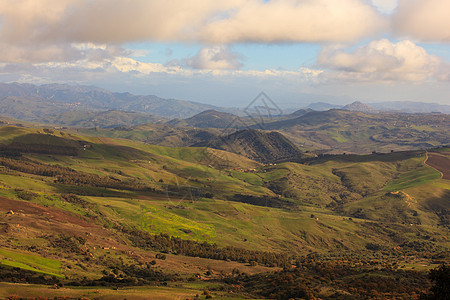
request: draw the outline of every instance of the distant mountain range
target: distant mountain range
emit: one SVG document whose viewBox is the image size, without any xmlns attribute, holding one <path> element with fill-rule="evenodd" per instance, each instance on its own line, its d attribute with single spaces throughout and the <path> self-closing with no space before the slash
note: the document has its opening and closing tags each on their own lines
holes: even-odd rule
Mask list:
<svg viewBox="0 0 450 300">
<path fill-rule="evenodd" d="M 64 84 L 51 84 L 36 86 L 38 85 L 14 83 L 8 84 L 0 83 L 0 114 L 30 121 L 39 121 L 44 117 L 49 116 L 55 116 L 63 112 L 72 111 L 104 111 L 113 110 L 120 111 L 135 112 L 170 118 L 186 118 L 208 109 L 215 109 L 215 106 L 195 102 L 172 99 L 164 99 L 153 95 L 141 96 L 128 93 L 114 93 L 107 90 L 91 86 L 76 86 Z"/>
<path fill-rule="evenodd" d="M 363 103 L 359 101 L 354 102 L 346 105 L 341 105 L 331 104 L 323 102 L 313 103 L 307 106 L 307 108 L 318 111 L 324 111 L 332 109 L 341 109 L 365 112 L 368 113 L 372 113 L 377 111 L 388 112 L 420 113 L 439 113 L 450 114 L 450 105 L 445 105 L 434 103 L 417 102 L 409 101 L 393 101 L 389 102 L 367 103 Z"/>
<path fill-rule="evenodd" d="M 445 105 L 433 103 L 427 103 L 408 101 L 393 101 L 391 102 L 369 103 L 370 106 L 378 110 L 385 111 L 399 111 L 409 113 L 429 113 L 438 112 L 448 114 L 450 114 L 450 105 Z M 449 104 L 450 102 L 450 96 L 449 98 Z"/>
<path fill-rule="evenodd" d="M 365 104 L 358 101 L 344 106 L 320 102 L 310 104 L 307 108 L 292 109 L 293 113 L 282 116 L 259 116 L 259 110 L 253 111 L 251 107 L 246 114 L 242 109 L 220 107 L 196 102 L 173 99 L 165 99 L 152 95 L 134 95 L 130 93 L 115 93 L 98 87 L 61 84 L 52 84 L 40 85 L 13 83 L 8 84 L 0 83 L 0 115 L 28 121 L 61 126 L 82 127 L 96 127 L 111 128 L 119 126 L 134 126 L 147 123 L 161 123 L 171 119 L 168 124 L 179 127 L 185 126 L 201 128 L 223 128 L 229 125 L 238 115 L 251 123 L 270 122 L 282 119 L 290 119 L 302 116 L 314 111 L 326 111 L 332 109 L 339 109 L 362 112 L 371 114 L 381 112 L 426 113 L 438 112 L 450 114 L 450 105 L 414 102 L 389 102 Z M 247 116 L 250 111 L 253 117 Z"/>
</svg>

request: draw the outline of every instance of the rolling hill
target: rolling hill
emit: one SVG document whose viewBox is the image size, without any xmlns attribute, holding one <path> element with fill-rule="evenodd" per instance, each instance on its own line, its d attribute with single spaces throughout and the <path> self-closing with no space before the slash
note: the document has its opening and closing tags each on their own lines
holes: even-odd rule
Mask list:
<svg viewBox="0 0 450 300">
<path fill-rule="evenodd" d="M 194 146 L 206 146 L 217 149 L 223 150 L 241 155 L 254 160 L 265 163 L 275 163 L 280 161 L 297 160 L 301 160 L 302 154 L 300 150 L 286 138 L 281 134 L 277 132 L 269 132 L 252 129 L 246 129 L 244 130 L 240 130 L 225 136 L 221 136 L 209 141 L 193 145 Z"/>
<path fill-rule="evenodd" d="M 367 114 L 355 111 L 339 110 L 331 110 L 327 111 L 318 111 L 310 112 L 297 118 L 272 122 L 264 125 L 267 130 L 276 130 L 283 134 L 303 150 L 322 150 L 328 153 L 369 153 L 373 151 L 382 152 L 388 152 L 392 150 L 404 150 L 423 149 L 448 144 L 450 128 L 450 116 L 442 114 L 407 114 L 389 113 Z"/>
<path fill-rule="evenodd" d="M 288 293 L 310 297 L 355 299 L 385 296 L 400 298 L 416 298 L 431 286 L 425 271 L 449 261 L 448 220 L 450 184 L 440 173 L 448 173 L 446 168 L 432 169 L 437 161 L 450 160 L 448 148 L 363 155 L 321 155 L 309 158 L 305 163 L 285 162 L 266 164 L 223 150 L 200 147 L 164 147 L 126 139 L 82 135 L 80 131 L 18 126 L 4 123 L 0 129 L 0 295 L 91 297 L 131 296 L 141 299 L 151 294 L 163 297 L 194 297 L 198 294 L 232 298 L 272 298 Z M 290 154 L 294 146 L 280 134 L 254 130 L 244 130 L 225 136 L 221 148 L 237 147 L 248 155 L 268 153 L 274 159 Z"/>
</svg>

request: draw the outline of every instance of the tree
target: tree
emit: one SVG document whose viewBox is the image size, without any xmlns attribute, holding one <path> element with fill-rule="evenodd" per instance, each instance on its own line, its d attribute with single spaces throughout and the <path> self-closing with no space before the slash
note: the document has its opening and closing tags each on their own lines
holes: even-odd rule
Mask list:
<svg viewBox="0 0 450 300">
<path fill-rule="evenodd" d="M 446 265 L 447 264 L 443 264 L 437 268 L 430 271 L 429 278 L 433 281 L 434 285 L 431 288 L 429 294 L 423 299 L 444 300 L 449 298 L 450 292 L 450 266 Z"/>
</svg>

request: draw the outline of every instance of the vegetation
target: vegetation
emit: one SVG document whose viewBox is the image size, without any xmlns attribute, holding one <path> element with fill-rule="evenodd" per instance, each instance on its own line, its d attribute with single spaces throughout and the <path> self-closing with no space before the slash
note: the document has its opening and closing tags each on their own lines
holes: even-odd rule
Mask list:
<svg viewBox="0 0 450 300">
<path fill-rule="evenodd" d="M 193 297 L 213 296 L 289 299 L 296 298 L 360 299 L 360 298 L 417 298 L 439 294 L 446 269 L 435 269 L 449 260 L 448 220 L 450 185 L 431 164 L 424 164 L 427 156 L 431 152 L 440 154 L 439 160 L 448 159 L 446 149 L 359 155 L 322 155 L 303 159 L 302 162 L 257 162 L 235 154 L 201 147 L 167 148 L 130 140 L 81 136 L 75 132 L 52 129 L 0 126 L 0 278 L 3 282 L 21 283 L 14 288 L 4 283 L 8 293 L 2 298 L 37 288 L 44 295 L 62 296 L 63 291 L 81 298 L 91 287 L 104 287 L 98 294 L 109 294 L 108 289 L 135 289 L 131 294 L 145 289 Z M 429 269 L 445 270 L 428 277 Z"/>
</svg>

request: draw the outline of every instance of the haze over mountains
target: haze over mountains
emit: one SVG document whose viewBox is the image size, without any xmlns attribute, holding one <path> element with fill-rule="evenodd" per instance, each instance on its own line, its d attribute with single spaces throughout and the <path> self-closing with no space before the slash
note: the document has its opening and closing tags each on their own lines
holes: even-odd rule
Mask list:
<svg viewBox="0 0 450 300">
<path fill-rule="evenodd" d="M 445 105 L 434 103 L 430 103 L 407 101 L 396 101 L 384 102 L 368 103 L 366 104 L 359 101 L 353 101 L 355 102 L 345 105 L 338 105 L 321 102 L 309 104 L 308 108 L 319 111 L 323 111 L 331 109 L 341 109 L 350 110 L 373 113 L 378 111 L 385 112 L 393 112 L 416 113 L 434 113 L 438 112 L 448 114 L 450 113 L 450 105 Z"/>
<path fill-rule="evenodd" d="M 99 88 L 91 86 L 76 86 L 64 84 L 51 84 L 38 86 L 30 84 L 25 84 L 13 83 L 11 84 L 0 84 L 0 94 L 1 98 L 0 107 L 0 114 L 21 118 L 31 121 L 37 120 L 45 114 L 57 115 L 63 112 L 70 111 L 96 111 L 115 110 L 144 113 L 153 115 L 173 118 L 191 116 L 204 110 L 210 108 L 214 108 L 214 106 L 195 102 L 172 99 L 164 99 L 153 95 L 145 96 L 139 96 L 128 93 L 115 93 Z"/>
<path fill-rule="evenodd" d="M 86 128 L 96 128 L 83 130 L 87 135 L 104 135 L 139 140 L 156 145 L 176 147 L 195 146 L 206 146 L 229 151 L 263 162 L 288 159 L 296 161 L 302 156 L 299 152 L 319 151 L 323 153 L 369 153 L 373 151 L 386 152 L 394 150 L 405 150 L 422 149 L 449 144 L 450 123 L 448 114 L 413 114 L 396 111 L 388 112 L 377 109 L 373 106 L 356 101 L 337 109 L 319 110 L 334 106 L 323 103 L 312 104 L 317 110 L 306 108 L 297 109 L 293 113 L 278 116 L 264 115 L 264 106 L 251 108 L 247 113 L 231 108 L 221 108 L 194 102 L 170 99 L 164 99 L 154 96 L 137 96 L 127 93 L 114 93 L 95 87 L 77 86 L 53 84 L 38 86 L 27 84 L 0 84 L 0 115 L 56 126 Z M 446 111 L 447 106 L 417 105 L 417 110 L 424 111 L 427 106 L 430 111 L 438 110 Z M 414 105 L 407 103 L 410 110 L 414 109 Z M 379 107 L 385 107 L 390 103 L 382 103 Z M 398 103 L 396 108 L 403 107 Z M 240 134 L 232 135 L 239 130 Z"/>
<path fill-rule="evenodd" d="M 0 115 L 8 116 L 28 121 L 34 121 L 43 123 L 76 126 L 97 126 L 104 127 L 126 125 L 135 125 L 164 118 L 173 119 L 185 119 L 207 110 L 213 110 L 246 116 L 242 109 L 227 107 L 218 107 L 202 103 L 173 99 L 165 99 L 152 95 L 135 95 L 128 93 L 116 93 L 103 89 L 91 86 L 83 86 L 63 84 L 56 84 L 38 85 L 14 83 L 6 84 L 0 82 Z M 346 106 L 323 103 L 311 103 L 307 108 L 320 111 L 337 108 L 373 113 L 377 111 L 393 111 L 413 113 L 429 113 L 433 112 L 450 113 L 450 105 L 442 105 L 429 103 L 411 102 L 388 102 L 364 104 L 357 101 Z M 116 123 L 112 122 L 103 124 L 100 120 L 95 123 L 95 119 L 101 119 L 101 116 L 96 116 L 95 112 L 104 112 L 110 110 L 124 112 L 130 112 L 142 114 L 131 117 L 124 116 L 118 119 Z M 74 111 L 90 113 L 85 116 L 80 113 L 70 121 L 65 113 Z M 187 125 L 194 124 L 196 120 L 187 120 Z M 146 119 L 145 115 L 154 115 L 154 119 L 150 118 Z M 302 107 L 298 107 L 290 111 L 297 111 Z"/>
</svg>

